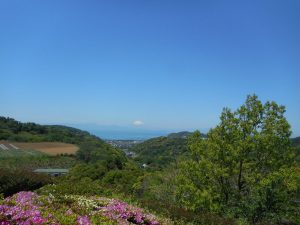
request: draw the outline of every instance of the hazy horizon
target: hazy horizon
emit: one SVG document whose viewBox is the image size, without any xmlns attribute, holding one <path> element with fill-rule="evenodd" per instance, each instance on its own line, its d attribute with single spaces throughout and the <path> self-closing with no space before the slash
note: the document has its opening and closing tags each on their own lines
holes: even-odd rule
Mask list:
<svg viewBox="0 0 300 225">
<path fill-rule="evenodd" d="M 171 133 L 176 133 L 185 131 L 192 132 L 197 130 L 205 134 L 213 127 L 209 128 L 192 128 L 182 129 L 178 128 L 172 129 L 145 128 L 144 127 L 128 125 L 126 126 L 110 125 L 88 124 L 64 123 L 39 123 L 42 125 L 61 125 L 65 126 L 72 127 L 85 131 L 87 131 L 92 134 L 102 139 L 107 140 L 144 140 L 148 139 L 162 136 L 166 136 Z M 292 133 L 291 138 L 300 136 Z M 23 122 L 33 122 L 38 123 L 35 121 L 20 121 Z"/>
</svg>

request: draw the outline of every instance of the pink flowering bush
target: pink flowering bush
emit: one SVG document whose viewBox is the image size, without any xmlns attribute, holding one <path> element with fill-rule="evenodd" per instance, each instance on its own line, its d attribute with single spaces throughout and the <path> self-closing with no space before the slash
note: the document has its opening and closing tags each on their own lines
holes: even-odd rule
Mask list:
<svg viewBox="0 0 300 225">
<path fill-rule="evenodd" d="M 140 224 L 155 225 L 159 225 L 159 224 L 158 220 L 157 222 L 154 216 L 150 214 L 144 214 L 140 208 L 134 207 L 124 202 L 121 202 L 117 200 L 111 200 L 108 205 L 105 206 L 100 209 L 103 211 L 103 215 L 104 215 L 114 220 L 119 221 L 119 225 L 120 224 L 124 221 L 126 221 L 130 222 L 134 224 Z"/>
<path fill-rule="evenodd" d="M 98 197 L 92 197 L 88 198 L 83 196 L 69 195 L 53 197 L 50 193 L 48 196 L 42 195 L 40 196 L 32 192 L 19 192 L 19 193 L 0 201 L 0 225 L 81 225 L 90 225 L 107 224 L 111 225 L 116 224 L 127 225 L 131 224 L 144 225 L 156 225 L 167 224 L 158 221 L 153 215 L 146 213 L 141 209 L 115 199 L 102 198 Z"/>
</svg>

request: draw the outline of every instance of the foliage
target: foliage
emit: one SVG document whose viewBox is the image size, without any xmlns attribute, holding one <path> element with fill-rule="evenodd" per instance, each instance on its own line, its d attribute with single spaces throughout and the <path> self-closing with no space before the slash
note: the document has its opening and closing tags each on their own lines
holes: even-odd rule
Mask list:
<svg viewBox="0 0 300 225">
<path fill-rule="evenodd" d="M 300 137 L 295 137 L 297 138 L 292 138 L 291 140 L 292 144 L 294 147 L 295 148 L 296 160 L 298 163 L 299 165 L 300 163 Z"/>
<path fill-rule="evenodd" d="M 299 170 L 295 166 L 293 150 L 290 141 L 290 127 L 284 116 L 285 108 L 273 102 L 267 102 L 263 105 L 256 95 L 248 96 L 244 105 L 234 112 L 227 108 L 223 110 L 220 124 L 208 133 L 208 139 L 204 141 L 199 132 L 195 132 L 189 141 L 189 147 L 192 157 L 182 163 L 178 181 L 177 194 L 179 202 L 189 209 L 196 211 L 203 211 L 216 212 L 230 218 L 244 218 L 253 223 L 261 221 L 278 222 L 284 218 L 296 222 L 299 210 L 297 192 L 299 188 Z"/>
<path fill-rule="evenodd" d="M 293 146 L 298 147 L 300 147 L 300 137 L 295 137 L 297 138 L 291 138 L 291 143 L 292 141 Z"/>
<path fill-rule="evenodd" d="M 108 191 L 102 187 L 101 183 L 98 179 L 94 181 L 89 178 L 82 178 L 76 181 L 66 180 L 62 178 L 59 178 L 61 179 L 53 184 L 49 184 L 44 186 L 36 191 L 36 192 L 40 194 L 45 194 L 68 195 L 83 195 L 87 196 L 100 195 L 111 196 L 111 193 L 108 193 Z"/>
<path fill-rule="evenodd" d="M 25 191 L 34 190 L 52 182 L 52 179 L 49 177 L 44 175 L 36 174 L 32 172 L 24 170 L 18 170 L 0 169 L 0 193 L 4 193 L 4 196 L 8 196 L 20 191 Z"/>
<path fill-rule="evenodd" d="M 96 181 L 101 185 L 101 189 L 116 193 L 127 193 L 128 195 L 133 193 L 133 188 L 132 190 L 133 185 L 137 182 L 138 177 L 143 174 L 142 170 L 134 164 L 128 161 L 122 168 L 118 168 L 116 164 L 113 168 L 111 162 L 107 161 L 99 161 L 95 163 L 90 163 L 88 164 L 84 163 L 76 165 L 64 179 L 67 182 L 76 183 L 84 178 L 88 178 L 92 181 Z M 89 195 L 89 192 L 84 193 Z"/>
<path fill-rule="evenodd" d="M 181 138 L 186 139 L 194 133 L 186 131 L 182 131 L 180 132 L 175 133 L 171 133 L 166 137 L 171 138 Z M 207 138 L 207 135 L 206 134 L 202 134 L 200 135 L 204 138 Z"/>
<path fill-rule="evenodd" d="M 57 125 L 41 125 L 33 123 L 22 123 L 11 118 L 0 117 L 0 140 L 5 140 L 21 142 L 42 142 L 46 141 L 53 142 L 61 142 L 75 144 L 79 144 L 85 141 L 90 140 L 101 140 L 95 136 L 90 135 L 89 133 L 81 130 L 69 127 Z"/>
<path fill-rule="evenodd" d="M 137 157 L 133 159 L 140 164 L 146 164 L 152 168 L 165 168 L 171 163 L 176 161 L 176 158 L 187 153 L 187 139 L 181 138 L 157 137 L 159 138 L 153 138 L 141 143 L 136 145 L 129 150 L 137 153 Z"/>
<path fill-rule="evenodd" d="M 138 178 L 143 175 L 143 173 L 140 169 L 133 165 L 129 166 L 129 164 L 125 169 L 121 170 L 110 170 L 103 178 L 101 182 L 102 182 L 103 187 L 112 191 L 116 193 L 124 193 L 127 195 L 132 195 L 134 191 L 133 188 L 134 184 L 136 183 Z"/>
<path fill-rule="evenodd" d="M 192 136 L 192 132 L 185 131 L 181 131 L 183 132 L 171 133 L 166 136 L 169 138 L 181 138 L 185 139 L 188 138 L 191 134 Z"/>
<path fill-rule="evenodd" d="M 25 170 L 32 171 L 38 168 L 69 168 L 75 165 L 76 163 L 76 159 L 72 156 L 53 156 L 43 155 L 41 156 L 20 156 L 16 157 L 2 158 L 0 156 L 0 168 L 3 168 L 13 170 Z"/>
<path fill-rule="evenodd" d="M 93 140 L 89 140 L 91 141 L 87 141 L 80 144 L 80 148 L 76 154 L 77 158 L 87 163 L 89 162 L 93 163 L 99 161 L 105 161 L 110 163 L 112 168 L 116 166 L 120 169 L 122 168 L 124 163 L 126 162 L 126 158 L 124 154 L 124 153 L 101 141 L 101 142 Z"/>
<path fill-rule="evenodd" d="M 150 139 L 136 145 L 129 150 L 135 152 L 137 156 L 133 159 L 141 165 L 146 164 L 149 168 L 153 169 L 162 169 L 167 167 L 171 164 L 177 161 L 178 158 L 184 156 L 188 154 L 187 142 L 187 138 L 192 134 L 191 132 L 183 131 L 184 132 L 172 133 L 165 137 L 159 137 Z M 205 133 L 200 135 L 203 137 L 206 137 Z"/>
</svg>

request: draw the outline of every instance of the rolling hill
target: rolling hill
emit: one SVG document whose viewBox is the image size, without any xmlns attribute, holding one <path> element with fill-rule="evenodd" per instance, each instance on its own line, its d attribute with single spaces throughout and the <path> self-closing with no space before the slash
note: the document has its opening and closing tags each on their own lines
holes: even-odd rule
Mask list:
<svg viewBox="0 0 300 225">
<path fill-rule="evenodd" d="M 136 153 L 135 161 L 141 165 L 145 164 L 152 168 L 162 168 L 167 167 L 170 163 L 175 162 L 178 157 L 188 155 L 188 136 L 193 133 L 185 131 L 184 132 L 174 133 L 169 134 L 167 137 L 159 137 L 150 139 L 143 142 L 134 146 L 129 150 Z M 202 133 L 203 137 L 206 136 Z"/>
<path fill-rule="evenodd" d="M 171 134 L 167 135 L 168 138 L 183 138 L 185 139 L 189 137 L 193 132 L 185 131 L 180 131 L 182 132 L 173 133 L 169 133 Z M 201 133 L 202 137 L 206 138 L 207 136 L 206 134 L 202 134 Z"/>
<path fill-rule="evenodd" d="M 20 149 L 28 149 L 40 151 L 51 155 L 69 153 L 76 153 L 76 156 L 86 162 L 112 159 L 112 160 L 116 159 L 120 161 L 125 161 L 126 159 L 123 152 L 116 148 L 106 143 L 101 139 L 85 131 L 70 127 L 58 125 L 41 125 L 34 123 L 23 123 L 11 118 L 0 117 L 0 141 L 7 141 L 7 143 L 12 144 L 16 146 L 20 146 Z M 4 151 L 5 149 L 0 148 L 0 151 Z"/>
<path fill-rule="evenodd" d="M 60 125 L 41 125 L 34 123 L 22 123 L 11 118 L 0 117 L 0 140 L 6 140 L 20 142 L 59 142 L 75 144 L 79 144 L 86 141 L 91 140 L 99 141 L 105 143 L 101 139 L 93 135 L 91 135 L 87 132 L 78 129 Z"/>
</svg>

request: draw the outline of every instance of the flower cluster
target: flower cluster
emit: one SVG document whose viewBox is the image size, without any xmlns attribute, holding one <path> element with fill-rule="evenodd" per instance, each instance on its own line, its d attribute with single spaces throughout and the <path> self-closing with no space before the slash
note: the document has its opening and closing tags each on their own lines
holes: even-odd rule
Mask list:
<svg viewBox="0 0 300 225">
<path fill-rule="evenodd" d="M 0 225 L 44 225 L 48 224 L 55 225 L 72 225 L 113 224 L 120 224 L 125 225 L 129 224 L 146 225 L 158 225 L 160 224 L 154 216 L 150 214 L 144 213 L 142 209 L 133 206 L 119 200 L 96 197 L 88 197 L 72 195 L 58 196 L 40 196 L 32 192 L 20 192 L 12 196 L 1 201 L 0 202 Z"/>
<path fill-rule="evenodd" d="M 58 224 L 52 220 L 50 212 L 48 215 L 42 215 L 41 211 L 39 210 L 39 206 L 40 202 L 38 202 L 38 196 L 31 192 L 20 192 L 12 197 L 5 199 L 3 205 L 0 205 L 0 217 L 1 225 L 19 224 L 20 225 L 29 225 L 33 224 L 40 225 L 44 224 L 51 220 L 54 222 L 51 224 Z"/>
<path fill-rule="evenodd" d="M 83 196 L 69 195 L 65 195 L 63 198 L 66 200 L 70 200 L 75 202 L 78 206 L 86 209 L 97 209 L 98 207 L 98 206 L 97 202 L 89 198 Z"/>
<path fill-rule="evenodd" d="M 92 225 L 92 224 L 87 216 L 79 216 L 77 219 L 77 221 L 78 225 Z"/>
<path fill-rule="evenodd" d="M 150 214 L 144 214 L 141 209 L 127 204 L 127 203 L 116 200 L 111 200 L 109 204 L 108 205 L 101 208 L 102 212 L 103 210 L 103 215 L 120 222 L 119 223 L 126 224 L 121 221 L 127 221 L 129 225 L 130 223 L 137 224 L 155 225 L 159 225 L 159 224 L 158 220 L 157 222 L 154 216 Z"/>
</svg>

